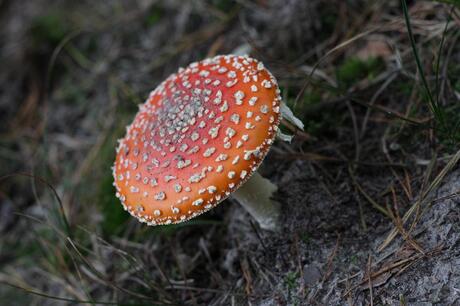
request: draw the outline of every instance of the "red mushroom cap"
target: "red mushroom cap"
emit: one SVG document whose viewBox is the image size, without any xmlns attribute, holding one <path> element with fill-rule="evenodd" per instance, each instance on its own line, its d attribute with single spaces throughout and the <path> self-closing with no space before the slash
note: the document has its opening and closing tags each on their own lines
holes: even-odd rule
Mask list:
<svg viewBox="0 0 460 306">
<path fill-rule="evenodd" d="M 152 92 L 146 102 L 142 104 L 132 124 L 128 126 L 126 136 L 119 141 L 113 172 L 117 194 L 125 209 L 141 221 L 152 225 L 178 223 L 199 215 L 215 206 L 226 198 L 252 175 L 264 158 L 273 142 L 279 123 L 280 96 L 277 82 L 263 64 L 255 59 L 243 56 L 225 55 L 193 63 L 170 76 Z"/>
</svg>

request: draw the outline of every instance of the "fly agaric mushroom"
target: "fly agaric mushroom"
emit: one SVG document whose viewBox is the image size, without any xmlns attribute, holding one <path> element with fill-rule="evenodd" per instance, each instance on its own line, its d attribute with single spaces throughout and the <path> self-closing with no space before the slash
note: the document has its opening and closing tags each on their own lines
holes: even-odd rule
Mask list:
<svg viewBox="0 0 460 306">
<path fill-rule="evenodd" d="M 279 204 L 269 199 L 277 187 L 255 172 L 266 155 L 276 136 L 280 119 L 280 93 L 276 80 L 260 61 L 246 56 L 224 55 L 193 63 L 171 75 L 152 92 L 146 102 L 142 104 L 132 124 L 127 127 L 126 136 L 119 141 L 113 172 L 118 197 L 126 210 L 141 221 L 151 225 L 179 223 L 190 219 L 211 209 L 232 194 L 265 229 L 275 229 L 279 211 Z"/>
</svg>

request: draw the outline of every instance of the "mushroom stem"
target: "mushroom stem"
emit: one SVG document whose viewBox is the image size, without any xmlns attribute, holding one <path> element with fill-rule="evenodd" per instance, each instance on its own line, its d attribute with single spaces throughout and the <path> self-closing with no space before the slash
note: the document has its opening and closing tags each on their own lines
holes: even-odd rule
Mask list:
<svg viewBox="0 0 460 306">
<path fill-rule="evenodd" d="M 262 177 L 258 172 L 255 172 L 247 182 L 246 182 L 237 190 L 232 195 L 247 211 L 259 224 L 261 228 L 268 230 L 276 230 L 278 227 L 278 221 L 280 213 L 280 204 L 270 198 L 276 190 L 277 191 L 277 186 L 272 183 L 267 179 Z"/>
</svg>

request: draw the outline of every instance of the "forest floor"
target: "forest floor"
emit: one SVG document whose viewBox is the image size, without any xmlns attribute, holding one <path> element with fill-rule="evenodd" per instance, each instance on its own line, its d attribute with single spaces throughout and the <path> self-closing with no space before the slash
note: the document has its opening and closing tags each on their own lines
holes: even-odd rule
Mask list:
<svg viewBox="0 0 460 306">
<path fill-rule="evenodd" d="M 460 10 L 459 1 L 407 1 L 407 15 L 401 1 L 208 0 L 26 1 L 0 0 L 0 305 L 65 305 L 69 304 L 162 305 L 460 305 L 460 170 L 457 163 L 460 158 Z M 150 91 L 177 68 L 213 55 L 230 53 L 239 48 L 246 48 L 253 57 L 263 61 L 279 82 L 283 99 L 305 124 L 305 132 L 297 132 L 292 143 L 276 142 L 259 171 L 280 187 L 274 198 L 282 204 L 282 226 L 278 232 L 262 231 L 237 203 L 229 199 L 208 213 L 186 223 L 169 226 L 147 227 L 128 215 L 115 197 L 111 170 L 117 141 Z"/>
</svg>

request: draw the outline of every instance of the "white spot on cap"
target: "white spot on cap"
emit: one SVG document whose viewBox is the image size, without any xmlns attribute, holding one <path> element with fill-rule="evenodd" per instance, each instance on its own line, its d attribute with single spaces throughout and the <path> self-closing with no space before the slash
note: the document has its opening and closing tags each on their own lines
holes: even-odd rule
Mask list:
<svg viewBox="0 0 460 306">
<path fill-rule="evenodd" d="M 198 140 L 199 138 L 199 134 L 197 132 L 193 132 L 191 135 L 191 140 L 194 141 Z"/>
<path fill-rule="evenodd" d="M 233 129 L 229 127 L 226 129 L 226 135 L 230 138 L 232 138 L 236 133 L 237 132 Z"/>
<path fill-rule="evenodd" d="M 248 129 L 254 129 L 255 127 L 255 125 L 251 124 L 253 123 L 247 122 L 245 124 L 245 128 Z"/>
<path fill-rule="evenodd" d="M 233 123 L 238 124 L 239 124 L 240 120 L 240 116 L 237 114 L 235 113 L 231 115 L 230 119 Z"/>
<path fill-rule="evenodd" d="M 154 195 L 154 199 L 160 201 L 164 200 L 166 198 L 166 194 L 163 192 L 159 192 Z"/>
<path fill-rule="evenodd" d="M 216 138 L 218 136 L 219 128 L 221 127 L 214 127 L 210 129 L 209 132 L 208 132 L 212 139 L 213 137 L 213 139 Z"/>
<path fill-rule="evenodd" d="M 215 160 L 216 162 L 221 161 L 225 161 L 228 157 L 228 155 L 226 154 L 221 153 Z"/>
<path fill-rule="evenodd" d="M 201 205 L 204 201 L 204 200 L 200 198 L 192 202 L 192 205 L 197 206 Z"/>
<path fill-rule="evenodd" d="M 215 193 L 217 190 L 218 189 L 214 186 L 212 185 L 208 187 L 207 188 L 208 192 L 211 194 Z"/>
<path fill-rule="evenodd" d="M 262 62 L 258 62 L 257 69 L 258 70 L 260 71 L 264 69 L 264 66 Z"/>
<path fill-rule="evenodd" d="M 264 114 L 267 114 L 269 109 L 267 105 L 263 105 L 260 107 L 260 111 Z"/>
<path fill-rule="evenodd" d="M 262 86 L 263 86 L 268 89 L 272 87 L 272 83 L 268 80 L 263 80 L 262 82 Z"/>
<path fill-rule="evenodd" d="M 226 83 L 226 87 L 229 88 L 230 88 L 237 84 L 238 80 L 239 79 L 234 79 L 233 81 L 229 81 Z"/>
<path fill-rule="evenodd" d="M 170 175 L 166 175 L 164 178 L 165 182 L 169 182 L 169 181 L 177 179 L 177 177 Z"/>
<path fill-rule="evenodd" d="M 210 157 L 216 150 L 216 148 L 215 147 L 211 147 L 209 148 L 203 153 L 203 157 Z"/>
<path fill-rule="evenodd" d="M 228 109 L 228 105 L 227 101 L 224 101 L 224 104 L 220 107 L 220 111 L 222 112 L 226 112 Z"/>
</svg>

